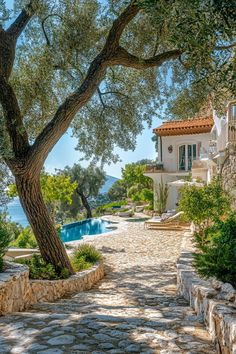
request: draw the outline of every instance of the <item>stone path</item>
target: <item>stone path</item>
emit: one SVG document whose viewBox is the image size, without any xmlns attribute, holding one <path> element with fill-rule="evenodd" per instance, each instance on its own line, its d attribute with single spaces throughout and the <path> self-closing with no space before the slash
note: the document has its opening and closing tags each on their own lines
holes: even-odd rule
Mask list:
<svg viewBox="0 0 236 354">
<path fill-rule="evenodd" d="M 90 291 L 79 293 L 68 299 L 62 299 L 55 303 L 47 303 L 34 306 L 32 310 L 28 312 L 14 314 L 0 319 L 0 353 L 11 354 L 40 353 L 38 354 L 89 353 L 96 354 L 109 353 L 113 354 L 134 353 L 147 354 L 156 353 L 167 354 L 184 353 L 188 354 L 205 353 L 215 353 L 209 337 L 200 320 L 189 307 L 185 300 L 176 295 L 176 279 L 175 262 L 179 254 L 182 234 L 171 231 L 156 231 L 144 230 L 142 223 L 129 223 L 126 230 L 120 233 L 98 237 L 90 242 L 96 245 L 104 254 L 108 270 L 107 276 Z"/>
</svg>

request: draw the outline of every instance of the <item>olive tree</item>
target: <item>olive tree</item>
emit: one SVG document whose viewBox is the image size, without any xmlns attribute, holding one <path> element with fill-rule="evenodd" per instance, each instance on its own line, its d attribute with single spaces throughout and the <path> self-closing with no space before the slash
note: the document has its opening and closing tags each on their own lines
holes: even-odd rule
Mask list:
<svg viewBox="0 0 236 354">
<path fill-rule="evenodd" d="M 78 138 L 78 149 L 84 152 L 86 158 L 95 156 L 103 162 L 118 158 L 113 152 L 115 146 L 125 149 L 135 148 L 135 137 L 143 130 L 143 121 L 150 123 L 152 117 L 161 103 L 160 99 L 163 93 L 163 84 L 170 64 L 177 63 L 175 67 L 182 66 L 180 58 L 189 47 L 182 39 L 174 42 L 171 36 L 163 36 L 162 21 L 158 26 L 154 25 L 142 2 L 131 0 L 84 1 L 76 0 L 51 1 L 47 0 L 15 0 L 15 15 L 11 19 L 11 13 L 6 9 L 4 0 L 0 2 L 1 21 L 0 34 L 0 139 L 1 157 L 14 176 L 20 200 L 37 240 L 43 258 L 54 265 L 58 271 L 65 267 L 73 273 L 66 251 L 56 232 L 54 225 L 43 199 L 40 184 L 40 174 L 47 156 L 64 133 L 71 127 L 74 135 Z M 181 21 L 188 21 L 191 27 L 191 15 Z M 160 19 L 167 15 L 160 9 Z M 215 34 L 222 36 L 216 25 Z M 212 45 L 207 53 L 211 55 Z"/>
<path fill-rule="evenodd" d="M 76 187 L 74 191 L 79 197 L 83 206 L 86 210 L 86 218 L 92 218 L 92 211 L 89 202 L 89 198 L 96 197 L 98 196 L 100 189 L 104 184 L 106 180 L 106 174 L 101 168 L 97 167 L 92 164 L 85 168 L 78 164 L 74 164 L 72 167 L 66 166 L 64 170 L 61 171 L 62 174 L 69 176 L 71 181 Z"/>
</svg>

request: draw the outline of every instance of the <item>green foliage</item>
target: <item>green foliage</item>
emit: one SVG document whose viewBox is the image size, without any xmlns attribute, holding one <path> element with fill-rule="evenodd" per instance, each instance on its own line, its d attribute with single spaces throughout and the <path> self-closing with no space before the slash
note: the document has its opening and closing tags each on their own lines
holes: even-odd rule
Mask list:
<svg viewBox="0 0 236 354">
<path fill-rule="evenodd" d="M 108 194 L 111 200 L 119 200 L 126 197 L 130 198 L 135 202 L 142 201 L 146 201 L 151 202 L 152 187 L 153 183 L 151 179 L 145 176 L 144 175 L 146 163 L 150 163 L 150 160 L 142 160 L 135 163 L 127 164 L 125 166 L 122 170 L 122 179 L 115 182 L 111 189 L 109 190 Z"/>
<path fill-rule="evenodd" d="M 73 266 L 76 271 L 80 271 L 89 268 L 97 262 L 102 260 L 102 256 L 100 252 L 93 246 L 88 244 L 82 244 L 74 251 L 71 260 Z"/>
<path fill-rule="evenodd" d="M 194 256 L 194 263 L 197 270 L 200 275 L 205 277 L 209 277 L 213 276 L 222 281 L 231 283 L 234 286 L 236 286 L 236 215 L 232 214 L 224 221 L 218 220 L 214 225 L 208 228 L 205 232 L 205 241 L 204 245 L 197 242 L 196 244 L 198 251 Z"/>
<path fill-rule="evenodd" d="M 9 170 L 5 164 L 0 160 L 0 200 L 0 208 L 2 208 L 6 206 L 6 205 L 9 201 L 9 196 L 7 192 L 7 188 L 12 182 L 12 177 L 9 172 Z M 0 147 L 0 152 L 1 150 L 1 145 Z"/>
<path fill-rule="evenodd" d="M 69 277 L 69 271 L 66 269 L 62 269 L 60 273 L 57 272 L 53 265 L 45 262 L 40 255 L 34 255 L 29 259 L 27 259 L 17 260 L 17 263 L 23 264 L 28 266 L 29 268 L 29 275 L 31 279 L 43 279 L 52 280 L 65 279 Z"/>
<path fill-rule="evenodd" d="M 5 252 L 9 245 L 12 238 L 12 234 L 8 227 L 7 223 L 4 219 L 2 215 L 0 213 L 0 271 L 2 271 L 3 267 L 3 257 L 5 253 Z"/>
<path fill-rule="evenodd" d="M 158 213 L 161 214 L 165 212 L 166 210 L 167 201 L 168 197 L 168 186 L 166 183 L 165 184 L 161 178 L 161 181 L 158 186 L 158 188 L 156 191 L 156 200 L 157 198 L 156 204 L 156 208 Z"/>
<path fill-rule="evenodd" d="M 63 174 L 70 178 L 71 182 L 76 185 L 73 195 L 72 202 L 73 213 L 78 213 L 81 208 L 81 205 L 86 209 L 87 213 L 87 217 L 91 217 L 90 199 L 98 196 L 100 189 L 104 184 L 106 180 L 106 175 L 104 171 L 100 168 L 94 165 L 95 164 L 90 164 L 86 169 L 79 164 L 74 164 L 72 167 L 66 166 L 65 169 L 59 172 Z M 78 204 L 78 198 L 80 202 Z"/>
<path fill-rule="evenodd" d="M 117 180 L 112 186 L 109 190 L 108 193 L 109 199 L 112 201 L 120 200 L 127 197 L 127 188 L 126 183 L 122 180 Z"/>
<path fill-rule="evenodd" d="M 148 177 L 144 176 L 145 168 L 145 164 L 141 164 L 138 162 L 136 163 L 126 164 L 124 169 L 122 169 L 122 179 L 126 185 L 128 189 L 136 185 L 138 185 L 140 189 L 141 188 L 152 188 L 152 180 Z"/>
<path fill-rule="evenodd" d="M 107 212 L 112 213 L 116 213 L 118 211 L 123 210 L 123 208 L 117 209 L 113 209 L 113 207 L 118 206 L 122 207 L 122 206 L 126 205 L 126 200 L 122 200 L 120 201 L 116 201 L 102 205 L 101 205 L 96 208 L 96 212 L 98 215 L 102 215 Z"/>
<path fill-rule="evenodd" d="M 133 202 L 148 202 L 152 204 L 153 204 L 153 190 L 148 188 L 143 188 L 142 185 L 138 185 L 135 185 L 128 189 L 128 197 L 132 199 Z"/>
<path fill-rule="evenodd" d="M 154 26 L 158 34 L 158 40 L 157 45 L 162 47 L 172 43 L 174 47 L 179 48 L 183 51 L 180 62 L 176 62 L 170 72 L 171 76 L 170 85 L 167 84 L 164 96 L 167 103 L 166 117 L 171 118 L 181 118 L 192 117 L 202 109 L 206 105 L 210 97 L 215 107 L 222 112 L 225 107 L 225 102 L 233 97 L 236 89 L 235 82 L 235 56 L 236 12 L 235 1 L 221 0 L 208 0 L 204 1 L 198 0 L 191 1 L 185 0 L 170 1 L 166 0 L 138 0 L 141 7 L 151 15 Z"/>
<path fill-rule="evenodd" d="M 179 209 L 184 212 L 184 217 L 186 221 L 193 222 L 200 228 L 203 229 L 211 222 L 218 219 L 230 210 L 230 198 L 223 190 L 219 179 L 214 179 L 211 183 L 200 188 L 195 186 L 191 186 L 187 185 L 181 189 L 181 197 L 179 203 Z"/>
<path fill-rule="evenodd" d="M 51 175 L 45 172 L 41 174 L 40 181 L 44 200 L 53 218 L 57 218 L 60 213 L 62 206 L 62 204 L 67 206 L 72 204 L 72 200 L 75 190 L 77 186 L 76 182 L 71 182 L 70 176 L 61 175 L 63 174 L 57 175 Z M 14 184 L 10 184 L 8 190 L 8 194 L 10 197 L 14 197 L 18 195 L 16 185 Z"/>
<path fill-rule="evenodd" d="M 34 235 L 32 229 L 29 227 L 25 227 L 27 228 L 24 228 L 16 239 L 11 244 L 12 247 L 25 248 L 37 248 L 37 242 Z"/>
</svg>

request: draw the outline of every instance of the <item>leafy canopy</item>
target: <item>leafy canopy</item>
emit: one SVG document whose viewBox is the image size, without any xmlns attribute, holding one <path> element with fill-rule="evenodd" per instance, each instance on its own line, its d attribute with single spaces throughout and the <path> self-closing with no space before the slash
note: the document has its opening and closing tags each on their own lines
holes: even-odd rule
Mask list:
<svg viewBox="0 0 236 354">
<path fill-rule="evenodd" d="M 72 197 L 75 190 L 77 186 L 76 182 L 71 182 L 70 176 L 60 175 L 51 175 L 45 172 L 41 174 L 40 180 L 42 191 L 43 197 L 46 204 L 49 209 L 54 216 L 59 210 L 62 203 L 69 205 L 72 203 Z M 11 184 L 9 187 L 8 194 L 11 198 L 17 196 L 17 190 L 15 184 Z"/>
<path fill-rule="evenodd" d="M 226 91 L 228 96 L 235 92 L 235 46 L 224 49 L 219 48 L 232 43 L 235 39 L 235 1 L 219 0 L 194 1 L 182 0 L 137 0 L 138 4 L 142 9 L 128 25 L 121 37 L 121 45 L 131 53 L 141 58 L 147 58 L 167 50 L 178 49 L 183 52 L 181 60 L 164 64 L 161 68 L 149 68 L 141 71 L 117 65 L 107 68 L 104 78 L 90 100 L 77 114 L 71 125 L 74 136 L 78 138 L 78 149 L 84 153 L 86 158 L 95 157 L 104 161 L 117 160 L 119 156 L 113 155 L 114 147 L 118 146 L 125 150 L 135 149 L 135 138 L 143 130 L 143 122 L 150 124 L 152 119 L 163 106 L 163 98 L 178 97 L 178 93 L 189 89 L 193 82 L 203 82 L 204 94 L 201 98 L 201 104 L 196 105 L 197 110 L 204 103 L 209 94 L 214 92 L 216 102 L 218 102 L 217 92 Z M 57 1 L 37 0 L 37 13 L 28 24 L 18 43 L 14 68 L 10 81 L 15 91 L 30 141 L 33 142 L 37 135 L 53 117 L 59 104 L 64 100 L 66 96 L 80 86 L 84 79 L 90 64 L 102 48 L 113 20 L 130 3 L 125 0 L 92 0 L 88 1 L 72 0 Z M 4 124 L 0 125 L 0 139 L 1 155 L 5 157 L 12 154 L 9 137 Z M 1 21 L 5 29 L 7 25 L 8 16 L 15 17 L 15 13 L 10 13 L 4 1 L 0 1 Z M 17 14 L 26 2 L 22 0 L 14 0 L 15 11 Z M 168 87 L 173 82 L 175 86 Z M 4 118 L 0 115 L 1 123 Z"/>
<path fill-rule="evenodd" d="M 236 48 L 236 4 L 235 0 L 231 1 L 225 0 L 170 0 L 139 0 L 140 5 L 151 15 L 153 25 L 157 31 L 157 45 L 164 47 L 170 43 L 183 51 L 181 58 L 182 68 L 177 61 L 169 72 L 170 79 L 164 94 L 167 106 L 166 115 L 169 118 L 182 118 L 193 117 L 203 107 L 208 107 L 209 98 L 217 110 L 224 111 L 226 101 L 234 97 L 236 89 L 236 58 L 235 54 Z"/>
<path fill-rule="evenodd" d="M 72 167 L 66 166 L 64 170 L 59 172 L 67 176 L 76 187 L 76 191 L 79 194 L 83 194 L 86 198 L 98 196 L 100 189 L 104 184 L 106 180 L 106 175 L 104 171 L 100 168 L 92 164 L 85 168 L 78 164 L 74 164 Z"/>
</svg>

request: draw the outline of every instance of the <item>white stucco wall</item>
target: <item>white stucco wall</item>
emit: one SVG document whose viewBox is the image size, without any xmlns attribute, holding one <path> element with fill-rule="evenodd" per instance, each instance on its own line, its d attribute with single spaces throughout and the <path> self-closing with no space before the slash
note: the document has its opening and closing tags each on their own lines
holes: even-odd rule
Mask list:
<svg viewBox="0 0 236 354">
<path fill-rule="evenodd" d="M 145 173 L 145 175 L 149 177 L 153 180 L 154 200 L 154 210 L 157 210 L 156 200 L 157 198 L 157 191 L 159 188 L 159 184 L 160 184 L 162 180 L 164 184 L 169 184 L 167 183 L 172 182 L 185 177 L 188 176 L 188 172 L 171 173 L 167 173 L 163 172 L 165 173 Z M 168 196 L 166 209 L 169 210 L 176 209 L 177 207 L 177 203 L 179 199 L 179 188 L 173 186 L 169 186 L 168 192 Z"/>
<path fill-rule="evenodd" d="M 171 172 L 178 171 L 178 150 L 180 145 L 187 144 L 196 144 L 197 146 L 197 159 L 199 156 L 198 146 L 201 146 L 201 148 L 206 150 L 207 151 L 209 147 L 209 142 L 211 138 L 211 133 L 204 133 L 202 134 L 183 135 L 179 136 L 168 136 L 162 137 L 162 163 L 163 161 L 165 171 L 169 171 Z M 173 149 L 172 153 L 169 153 L 168 148 L 172 144 L 173 148 Z"/>
</svg>

